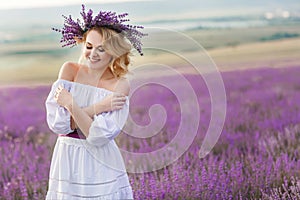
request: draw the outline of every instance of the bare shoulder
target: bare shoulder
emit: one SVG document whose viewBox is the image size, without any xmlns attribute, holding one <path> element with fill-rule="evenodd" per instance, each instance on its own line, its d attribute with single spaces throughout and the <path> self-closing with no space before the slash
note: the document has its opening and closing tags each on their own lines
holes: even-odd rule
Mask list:
<svg viewBox="0 0 300 200">
<path fill-rule="evenodd" d="M 74 81 L 74 79 L 77 73 L 79 68 L 80 68 L 80 65 L 78 63 L 70 62 L 65 62 L 62 66 L 59 73 L 58 78 L 61 79 L 67 80 L 70 81 Z"/>
<path fill-rule="evenodd" d="M 121 93 L 127 96 L 129 95 L 130 89 L 130 83 L 128 79 L 124 77 L 122 77 L 117 81 L 115 89 L 115 92 Z"/>
</svg>

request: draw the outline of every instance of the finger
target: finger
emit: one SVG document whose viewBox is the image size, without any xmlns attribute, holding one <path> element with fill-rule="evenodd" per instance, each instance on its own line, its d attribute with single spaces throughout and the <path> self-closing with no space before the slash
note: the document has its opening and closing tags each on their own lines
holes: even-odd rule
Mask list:
<svg viewBox="0 0 300 200">
<path fill-rule="evenodd" d="M 115 110 L 119 110 L 123 108 L 123 106 L 117 106 L 116 105 Z"/>
<path fill-rule="evenodd" d="M 60 93 L 67 93 L 69 92 L 65 89 L 63 87 L 60 91 Z"/>
<path fill-rule="evenodd" d="M 127 97 L 123 94 L 121 94 L 120 93 L 119 98 L 125 98 Z"/>
<path fill-rule="evenodd" d="M 64 90 L 63 86 L 61 85 L 57 88 L 57 92 L 60 93 Z"/>
<path fill-rule="evenodd" d="M 59 92 L 60 90 L 59 86 L 58 88 L 56 88 L 55 92 Z"/>
<path fill-rule="evenodd" d="M 64 87 L 61 83 L 59 86 L 60 89 L 64 89 Z"/>
<path fill-rule="evenodd" d="M 112 107 L 119 106 L 123 107 L 124 103 L 122 102 L 116 102 L 112 104 Z"/>
<path fill-rule="evenodd" d="M 116 99 L 114 99 L 118 102 L 125 102 L 126 100 L 126 98 L 124 97 L 120 97 Z"/>
<path fill-rule="evenodd" d="M 121 100 L 117 101 L 112 101 L 111 104 L 114 105 L 124 105 L 125 103 L 125 101 L 119 101 Z"/>
<path fill-rule="evenodd" d="M 122 98 L 118 98 L 120 99 L 116 99 L 115 102 L 119 102 L 124 103 L 126 102 L 126 99 Z"/>
<path fill-rule="evenodd" d="M 65 92 L 65 90 L 66 89 L 62 88 L 60 89 L 60 93 Z"/>
<path fill-rule="evenodd" d="M 61 85 L 59 85 L 56 89 L 56 91 L 61 91 L 65 88 Z"/>
<path fill-rule="evenodd" d="M 113 99 L 119 99 L 122 100 L 120 99 L 126 100 L 126 97 L 123 95 L 116 95 L 118 96 L 114 96 Z"/>
<path fill-rule="evenodd" d="M 112 106 L 112 111 L 118 110 L 122 109 L 122 106 L 114 106 L 113 108 Z"/>
<path fill-rule="evenodd" d="M 118 92 L 114 93 L 114 97 L 125 97 L 125 95 L 121 93 L 116 93 Z"/>
</svg>

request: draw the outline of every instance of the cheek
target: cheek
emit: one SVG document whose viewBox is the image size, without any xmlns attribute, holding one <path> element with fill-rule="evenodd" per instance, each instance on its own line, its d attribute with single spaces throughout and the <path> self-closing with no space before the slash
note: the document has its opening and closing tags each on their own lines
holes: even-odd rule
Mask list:
<svg viewBox="0 0 300 200">
<path fill-rule="evenodd" d="M 112 56 L 106 53 L 102 55 L 102 58 L 108 61 L 110 61 L 110 60 Z"/>
<path fill-rule="evenodd" d="M 91 54 L 91 51 L 86 49 L 83 51 L 83 53 L 86 58 L 90 56 L 89 55 Z"/>
</svg>

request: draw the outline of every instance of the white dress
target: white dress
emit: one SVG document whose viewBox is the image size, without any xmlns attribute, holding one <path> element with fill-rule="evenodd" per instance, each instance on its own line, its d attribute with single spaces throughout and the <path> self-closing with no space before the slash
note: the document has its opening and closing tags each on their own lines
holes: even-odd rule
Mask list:
<svg viewBox="0 0 300 200">
<path fill-rule="evenodd" d="M 55 90 L 59 85 L 63 85 L 72 95 L 77 104 L 81 107 L 85 107 L 96 103 L 113 92 L 105 89 L 61 79 L 58 79 L 53 85 L 46 101 L 47 121 L 49 128 L 55 133 L 60 135 L 57 140 L 53 152 L 49 176 L 49 185 L 46 200 L 56 200 L 61 199 L 66 200 L 93 199 L 91 200 L 113 199 L 133 199 L 132 189 L 129 182 L 122 156 L 119 149 L 114 140 L 126 122 L 129 110 L 129 100 L 128 97 L 123 108 L 119 110 L 95 115 L 89 131 L 89 136 L 85 139 L 80 139 L 63 136 L 74 131 L 70 127 L 70 114 L 66 109 L 58 105 L 54 99 Z"/>
</svg>

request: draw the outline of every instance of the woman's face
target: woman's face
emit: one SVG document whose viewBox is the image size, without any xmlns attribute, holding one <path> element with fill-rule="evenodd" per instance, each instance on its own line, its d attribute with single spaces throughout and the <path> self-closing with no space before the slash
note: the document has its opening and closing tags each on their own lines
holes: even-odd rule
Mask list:
<svg viewBox="0 0 300 200">
<path fill-rule="evenodd" d="M 87 34 L 84 50 L 84 55 L 88 62 L 88 66 L 93 69 L 105 69 L 111 61 L 112 57 L 110 54 L 106 53 L 102 46 L 103 40 L 102 36 L 96 31 L 94 29 Z"/>
</svg>

